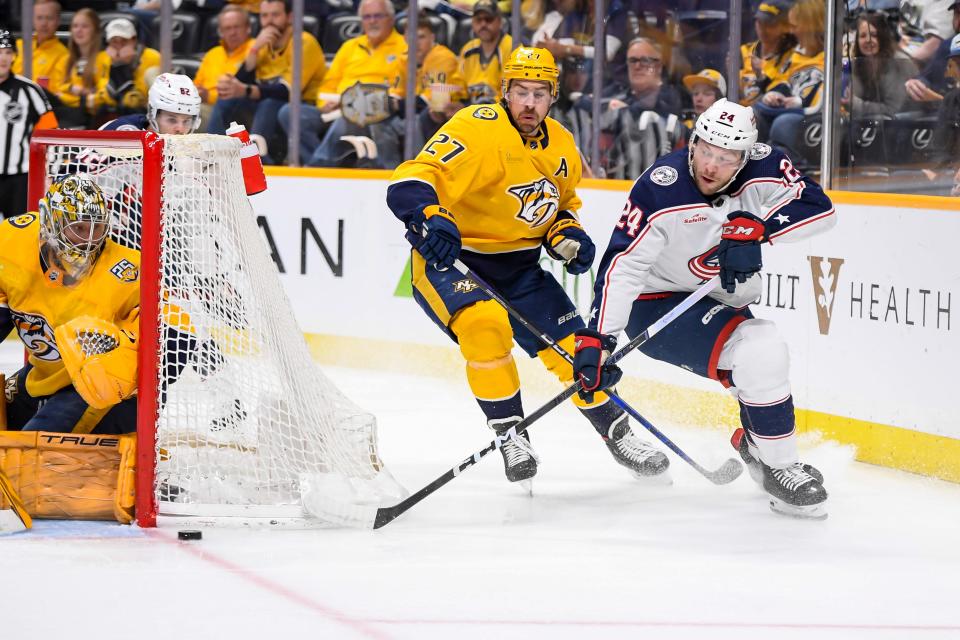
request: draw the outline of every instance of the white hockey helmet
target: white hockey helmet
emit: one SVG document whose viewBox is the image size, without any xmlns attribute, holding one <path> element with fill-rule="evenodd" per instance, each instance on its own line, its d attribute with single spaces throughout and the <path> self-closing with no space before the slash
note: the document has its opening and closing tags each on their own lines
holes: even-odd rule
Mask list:
<svg viewBox="0 0 960 640">
<path fill-rule="evenodd" d="M 170 73 L 163 73 L 156 78 L 150 87 L 148 95 L 148 101 L 147 120 L 155 130 L 159 130 L 157 123 L 157 116 L 159 111 L 165 111 L 193 116 L 192 133 L 200 126 L 200 116 L 202 100 L 197 89 L 188 76 Z"/>
<path fill-rule="evenodd" d="M 720 192 L 729 186 L 750 159 L 750 151 L 758 139 L 758 133 L 755 115 L 752 108 L 720 98 L 698 117 L 688 145 L 688 165 L 691 176 L 696 178 L 694 170 L 694 148 L 697 141 L 701 140 L 717 147 L 741 152 L 742 156 L 739 166 L 728 182 L 720 188 Z"/>
</svg>

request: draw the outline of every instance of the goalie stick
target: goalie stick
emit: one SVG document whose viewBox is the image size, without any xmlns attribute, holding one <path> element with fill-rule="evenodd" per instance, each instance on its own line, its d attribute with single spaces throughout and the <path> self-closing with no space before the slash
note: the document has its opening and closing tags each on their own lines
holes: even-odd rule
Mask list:
<svg viewBox="0 0 960 640">
<path fill-rule="evenodd" d="M 421 501 L 477 463 L 485 456 L 499 448 L 510 438 L 515 438 L 517 433 L 524 430 L 576 393 L 580 391 L 583 385 L 578 381 L 547 402 L 504 433 L 496 438 L 484 448 L 474 453 L 427 485 L 393 506 L 377 508 L 372 518 L 372 528 L 378 529 L 391 522 Z M 626 355 L 646 342 L 674 320 L 713 290 L 719 281 L 719 277 L 715 276 L 697 289 L 666 314 L 608 358 L 606 363 L 615 364 Z M 362 522 L 361 526 L 368 526 L 369 520 L 358 518 L 354 522 Z"/>
<path fill-rule="evenodd" d="M 743 470 L 742 464 L 734 458 L 729 458 L 716 470 L 709 470 L 700 465 L 610 388 L 605 391 L 613 401 L 649 431 L 658 439 L 708 480 L 718 485 L 727 484 L 739 477 Z M 541 331 L 529 321 L 493 288 L 460 260 L 456 260 L 453 265 L 456 270 L 469 278 L 502 306 L 510 315 L 572 365 L 573 357 L 550 336 Z"/>
</svg>

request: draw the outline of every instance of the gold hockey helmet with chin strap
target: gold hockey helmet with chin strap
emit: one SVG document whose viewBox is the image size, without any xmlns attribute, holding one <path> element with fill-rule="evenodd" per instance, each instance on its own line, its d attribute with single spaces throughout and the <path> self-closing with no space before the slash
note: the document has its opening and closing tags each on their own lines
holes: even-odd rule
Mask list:
<svg viewBox="0 0 960 640">
<path fill-rule="evenodd" d="M 103 192 L 90 176 L 81 173 L 58 178 L 52 183 L 39 203 L 41 248 L 47 247 L 56 265 L 75 281 L 88 273 L 104 248 L 109 232 L 110 218 Z"/>
<path fill-rule="evenodd" d="M 502 88 L 501 92 L 504 96 L 508 91 L 511 80 L 545 81 L 549 83 L 553 98 L 557 99 L 559 87 L 559 70 L 552 54 L 547 49 L 521 46 L 513 51 L 503 66 L 502 75 Z"/>
</svg>

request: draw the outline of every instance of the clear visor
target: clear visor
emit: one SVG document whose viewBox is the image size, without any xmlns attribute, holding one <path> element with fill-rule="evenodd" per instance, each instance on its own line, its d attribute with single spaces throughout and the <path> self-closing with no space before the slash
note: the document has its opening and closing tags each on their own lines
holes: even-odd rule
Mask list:
<svg viewBox="0 0 960 640">
<path fill-rule="evenodd" d="M 552 103 L 553 97 L 551 90 L 547 87 L 539 87 L 534 89 L 517 86 L 513 86 L 506 92 L 505 97 L 508 102 L 523 106 L 540 106 Z"/>
</svg>

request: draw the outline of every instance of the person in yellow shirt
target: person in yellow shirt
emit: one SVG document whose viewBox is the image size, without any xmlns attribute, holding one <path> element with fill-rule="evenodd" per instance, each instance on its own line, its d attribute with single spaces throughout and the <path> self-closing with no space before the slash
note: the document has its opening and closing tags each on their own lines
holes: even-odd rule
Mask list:
<svg viewBox="0 0 960 640">
<path fill-rule="evenodd" d="M 394 29 L 395 17 L 393 4 L 388 0 L 361 0 L 358 10 L 364 34 L 345 41 L 337 52 L 323 81 L 315 107 L 303 105 L 300 119 L 300 152 L 302 162 L 311 166 L 339 166 L 343 155 L 341 136 L 367 136 L 377 146 L 377 163 L 384 168 L 393 168 L 401 162 L 400 136 L 402 132 L 402 121 L 398 116 L 399 99 L 403 97 L 402 70 L 407 65 L 407 48 L 405 39 Z M 349 115 L 351 102 L 339 100 L 348 89 L 359 98 L 365 99 L 367 92 L 382 107 L 371 118 L 371 124 L 364 121 L 351 122 L 347 117 L 335 118 L 318 145 L 318 139 L 324 118 L 336 117 L 335 111 L 343 107 L 341 113 Z M 289 132 L 290 114 L 288 108 L 282 108 L 279 115 L 281 128 Z M 352 88 L 359 83 L 369 86 Z"/>
<path fill-rule="evenodd" d="M 32 72 L 30 78 L 52 95 L 63 79 L 58 73 L 58 64 L 69 55 L 68 49 L 56 36 L 56 30 L 59 22 L 61 7 L 59 3 L 53 0 L 36 0 L 33 7 L 34 36 L 32 40 Z M 14 60 L 13 74 L 23 75 L 23 56 L 24 44 L 22 39 L 17 39 L 17 50 L 22 53 Z"/>
<path fill-rule="evenodd" d="M 209 122 L 211 111 L 218 98 L 217 83 L 224 74 L 236 74 L 246 58 L 254 41 L 250 35 L 249 13 L 239 4 L 227 4 L 218 14 L 218 33 L 221 39 L 220 44 L 210 49 L 204 56 L 193 80 L 203 100 L 201 111 L 201 123 L 204 130 Z"/>
<path fill-rule="evenodd" d="M 105 30 L 106 50 L 111 62 L 109 76 L 101 79 L 95 99 L 108 110 L 120 114 L 136 113 L 145 111 L 147 104 L 148 83 L 160 72 L 161 59 L 159 51 L 140 44 L 134 23 L 126 18 L 116 18 L 108 23 Z"/>
<path fill-rule="evenodd" d="M 292 79 L 293 46 L 292 0 L 262 0 L 259 14 L 260 30 L 241 66 L 235 74 L 224 73 L 219 79 L 217 85 L 218 98 L 211 112 L 208 133 L 223 135 L 231 121 L 248 122 L 250 134 L 262 136 L 270 148 L 270 153 L 262 158 L 266 164 L 282 163 L 286 155 L 286 139 L 282 136 L 277 124 L 278 111 L 289 101 Z M 326 64 L 323 52 L 317 40 L 310 33 L 302 32 L 302 65 L 300 83 L 303 103 L 311 103 L 315 101 L 326 72 Z"/>
<path fill-rule="evenodd" d="M 769 88 L 781 82 L 780 69 L 789 58 L 796 43 L 796 39 L 790 31 L 788 16 L 791 3 L 786 0 L 766 0 L 760 3 L 754 14 L 754 24 L 758 39 L 741 45 L 740 50 L 741 57 L 740 84 L 740 103 L 746 106 L 753 105 Z"/>
<path fill-rule="evenodd" d="M 60 104 L 56 109 L 60 124 L 65 127 L 78 126 L 85 128 L 93 128 L 93 118 L 102 105 L 97 103 L 97 86 L 109 79 L 111 60 L 109 56 L 101 47 L 102 38 L 101 23 L 98 14 L 90 8 L 82 8 L 72 17 L 68 47 L 69 55 L 58 63 L 63 67 L 54 74 L 61 79 L 58 86 L 51 87 Z"/>
<path fill-rule="evenodd" d="M 121 246 L 109 238 L 110 216 L 102 190 L 87 174 L 73 174 L 56 179 L 39 203 L 38 210 L 7 219 L 0 227 L 0 334 L 7 335 L 14 329 L 28 351 L 28 363 L 6 381 L 7 429 L 13 430 L 118 434 L 136 430 L 136 403 L 137 345 L 140 296 L 140 251 Z"/>
<path fill-rule="evenodd" d="M 448 48 L 437 43 L 432 23 L 427 15 L 421 15 L 418 21 L 417 32 L 417 48 L 416 52 L 418 71 L 417 83 L 418 105 L 418 131 L 419 139 L 415 145 L 418 149 L 428 139 L 463 106 L 466 99 L 466 86 L 460 74 L 459 58 Z M 406 86 L 406 68 L 404 67 L 400 86 Z"/>
<path fill-rule="evenodd" d="M 467 88 L 469 104 L 489 104 L 497 102 L 500 98 L 502 65 L 513 49 L 512 37 L 502 31 L 503 19 L 500 8 L 495 0 L 478 0 L 474 6 L 471 20 L 473 31 L 477 37 L 467 42 L 460 51 L 461 73 Z"/>
<path fill-rule="evenodd" d="M 575 306 L 557 280 L 540 266 L 542 248 L 572 275 L 587 273 L 594 264 L 595 246 L 578 221 L 581 202 L 576 190 L 582 175 L 581 159 L 571 134 L 547 114 L 558 93 L 559 73 L 552 55 L 547 49 L 519 47 L 505 60 L 500 103 L 465 107 L 443 126 L 415 157 L 396 168 L 387 191 L 387 205 L 403 225 L 412 248 L 411 273 L 414 298 L 430 319 L 458 344 L 465 361 L 466 377 L 490 428 L 500 434 L 513 435 L 501 447 L 507 479 L 517 483 L 534 477 L 538 462 L 525 432 L 511 432 L 523 417 L 519 375 L 512 354 L 513 341 L 568 385 L 574 376 L 571 364 L 525 327 L 511 321 L 505 308 L 453 267 L 457 258 L 492 286 L 534 325 L 572 354 L 575 332 L 586 327 Z M 616 461 L 638 475 L 658 475 L 667 470 L 668 459 L 633 434 L 625 414 L 603 394 L 588 401 L 575 397 L 574 402 L 599 433 Z"/>
</svg>

